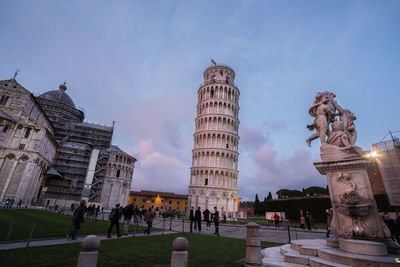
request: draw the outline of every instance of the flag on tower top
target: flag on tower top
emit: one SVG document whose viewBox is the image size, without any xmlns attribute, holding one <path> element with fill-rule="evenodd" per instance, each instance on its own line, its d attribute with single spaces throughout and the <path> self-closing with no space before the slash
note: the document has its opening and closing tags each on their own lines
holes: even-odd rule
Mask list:
<svg viewBox="0 0 400 267">
<path fill-rule="evenodd" d="M 216 62 L 211 58 L 211 62 L 216 66 Z"/>
</svg>

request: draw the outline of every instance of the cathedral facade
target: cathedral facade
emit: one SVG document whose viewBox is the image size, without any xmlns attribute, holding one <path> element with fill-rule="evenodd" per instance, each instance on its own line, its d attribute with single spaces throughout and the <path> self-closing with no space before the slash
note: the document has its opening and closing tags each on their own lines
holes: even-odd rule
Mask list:
<svg viewBox="0 0 400 267">
<path fill-rule="evenodd" d="M 36 97 L 14 79 L 0 81 L 0 201 L 14 198 L 17 202 L 20 198 L 26 204 L 37 204 L 53 206 L 68 206 L 85 198 L 90 203 L 98 204 L 107 209 L 111 208 L 118 203 L 125 205 L 128 200 L 136 159 L 115 146 L 111 143 L 114 129 L 114 125 L 108 126 L 84 122 L 84 112 L 76 107 L 73 101 L 66 92 L 67 88 L 65 84 L 60 85 L 59 89 L 46 92 Z"/>
</svg>

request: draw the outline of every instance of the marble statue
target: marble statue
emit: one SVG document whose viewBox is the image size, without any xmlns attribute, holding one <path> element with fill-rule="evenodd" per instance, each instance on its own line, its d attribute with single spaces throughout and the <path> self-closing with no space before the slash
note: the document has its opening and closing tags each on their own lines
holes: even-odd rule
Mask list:
<svg viewBox="0 0 400 267">
<path fill-rule="evenodd" d="M 350 110 L 342 108 L 335 100 L 336 94 L 326 91 L 317 93 L 317 94 L 313 103 L 309 110 L 310 116 L 315 117 L 314 122 L 306 127 L 310 130 L 316 130 L 316 132 L 309 137 L 306 141 L 310 147 L 312 140 L 319 138 L 323 147 L 326 144 L 338 147 L 348 147 L 355 146 L 355 144 L 357 137 L 356 127 L 354 123 L 356 117 Z M 339 120 L 335 117 L 339 115 Z M 330 125 L 332 129 L 328 129 Z"/>
<path fill-rule="evenodd" d="M 371 246 L 379 250 L 382 255 L 388 252 L 400 252 L 400 247 L 392 242 L 389 229 L 383 221 L 378 212 L 368 175 L 368 169 L 375 164 L 373 160 L 365 157 L 362 149 L 356 146 L 357 134 L 355 122 L 356 117 L 350 110 L 342 108 L 335 100 L 336 94 L 326 91 L 317 93 L 313 103 L 309 110 L 309 115 L 315 118 L 312 124 L 306 126 L 310 130 L 317 130 L 306 140 L 309 147 L 314 139 L 320 138 L 321 144 L 321 162 L 315 162 L 314 165 L 321 174 L 326 175 L 329 189 L 333 215 L 331 227 L 334 238 L 329 240 L 330 244 L 348 252 L 355 252 L 346 247 L 347 242 L 351 242 L 360 248 L 359 253 L 369 255 L 378 255 L 377 252 L 371 251 Z"/>
</svg>

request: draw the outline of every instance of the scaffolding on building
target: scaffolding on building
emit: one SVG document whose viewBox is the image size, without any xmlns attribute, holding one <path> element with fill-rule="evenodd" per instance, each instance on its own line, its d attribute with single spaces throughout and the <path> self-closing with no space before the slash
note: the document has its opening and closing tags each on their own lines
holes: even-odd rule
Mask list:
<svg viewBox="0 0 400 267">
<path fill-rule="evenodd" d="M 373 145 L 374 152 L 376 152 L 377 156 L 377 160 L 382 177 L 383 182 L 388 196 L 389 201 L 392 206 L 400 206 L 400 139 L 395 136 L 399 131 L 393 132 L 389 131 L 387 135 L 383 138 L 381 142 Z M 389 136 L 389 140 L 384 140 L 388 138 Z"/>
</svg>

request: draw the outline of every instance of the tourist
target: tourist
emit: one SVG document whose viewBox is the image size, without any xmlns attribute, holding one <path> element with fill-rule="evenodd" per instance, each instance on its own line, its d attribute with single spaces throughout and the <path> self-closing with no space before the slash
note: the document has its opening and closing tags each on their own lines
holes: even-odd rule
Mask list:
<svg viewBox="0 0 400 267">
<path fill-rule="evenodd" d="M 383 218 L 384 221 L 388 228 L 389 228 L 392 240 L 395 241 L 396 239 L 396 229 L 395 220 L 392 219 L 387 212 L 385 212 Z"/>
<path fill-rule="evenodd" d="M 12 199 L 11 200 L 9 204 L 9 208 L 13 208 L 12 207 L 15 201 L 14 198 Z"/>
<path fill-rule="evenodd" d="M 308 212 L 307 210 L 305 217 L 305 220 L 308 230 L 311 230 L 311 216 Z"/>
<path fill-rule="evenodd" d="M 206 222 L 206 228 L 210 228 L 211 225 L 210 220 L 210 212 L 207 208 L 203 213 L 203 217 L 205 222 Z"/>
<path fill-rule="evenodd" d="M 16 207 L 19 208 L 21 208 L 22 202 L 23 204 L 22 199 L 19 199 L 19 200 Z"/>
<path fill-rule="evenodd" d="M 117 236 L 118 237 L 122 236 L 121 235 L 119 229 L 119 221 L 121 217 L 122 213 L 120 208 L 120 204 L 116 204 L 115 208 L 112 209 L 109 215 L 110 225 L 108 231 L 107 238 L 111 238 L 111 232 L 114 225 L 116 226 Z"/>
<path fill-rule="evenodd" d="M 213 219 L 214 217 L 215 230 L 214 235 L 215 233 L 218 237 L 219 235 L 219 213 L 216 206 L 215 208 L 214 206 L 214 210 Z"/>
<path fill-rule="evenodd" d="M 100 212 L 100 205 L 98 205 L 95 211 L 95 218 L 97 218 Z"/>
<path fill-rule="evenodd" d="M 134 222 L 136 224 L 138 224 L 139 220 L 138 222 L 138 218 L 140 214 L 140 209 L 139 211 L 138 206 L 135 206 L 134 213 L 133 212 Z"/>
<path fill-rule="evenodd" d="M 333 215 L 332 210 L 331 208 L 326 210 L 327 216 L 327 238 L 329 238 L 331 230 L 331 224 Z"/>
<path fill-rule="evenodd" d="M 145 215 L 145 221 L 147 224 L 148 225 L 144 232 L 145 234 L 150 235 L 150 231 L 152 226 L 152 223 L 154 218 L 154 214 L 151 209 L 152 208 L 149 208 Z"/>
<path fill-rule="evenodd" d="M 400 243 L 400 216 L 398 212 L 396 212 L 395 227 L 396 231 L 395 232 L 395 237 L 398 243 Z"/>
<path fill-rule="evenodd" d="M 305 217 L 302 215 L 301 214 L 300 221 L 300 227 L 301 229 L 305 229 L 305 223 L 306 225 Z"/>
<path fill-rule="evenodd" d="M 275 228 L 279 227 L 279 220 L 280 216 L 275 212 L 274 214 L 274 218 Z"/>
<path fill-rule="evenodd" d="M 11 200 L 8 198 L 5 203 L 3 207 L 4 208 L 8 208 L 9 206 L 9 204 Z"/>
<path fill-rule="evenodd" d="M 134 211 L 133 204 L 129 204 L 123 209 L 124 221 L 124 235 L 127 235 L 128 233 L 129 227 L 133 214 Z"/>
<path fill-rule="evenodd" d="M 198 226 L 198 230 L 200 234 L 201 232 L 201 209 L 199 206 L 195 213 L 195 225 L 197 224 Z"/>
<path fill-rule="evenodd" d="M 84 222 L 84 216 L 87 210 L 86 203 L 85 199 L 80 202 L 80 206 L 76 209 L 75 210 L 73 216 L 73 221 L 74 229 L 71 233 L 67 234 L 67 238 L 70 240 L 77 240 L 76 237 L 77 232 L 79 231 L 81 227 Z"/>
<path fill-rule="evenodd" d="M 190 219 L 190 233 L 192 233 L 193 225 L 194 221 L 195 223 L 194 211 L 194 207 L 191 207 L 189 219 Z M 194 226 L 194 227 L 196 231 L 196 223 Z"/>
<path fill-rule="evenodd" d="M 75 208 L 75 204 L 73 203 L 71 203 L 71 207 L 70 208 L 71 212 L 73 212 Z"/>
</svg>

